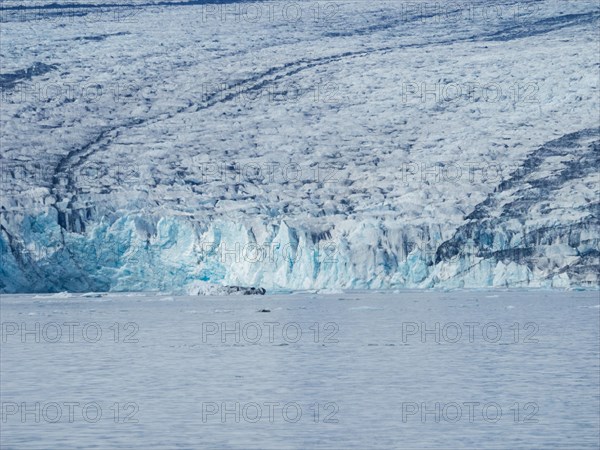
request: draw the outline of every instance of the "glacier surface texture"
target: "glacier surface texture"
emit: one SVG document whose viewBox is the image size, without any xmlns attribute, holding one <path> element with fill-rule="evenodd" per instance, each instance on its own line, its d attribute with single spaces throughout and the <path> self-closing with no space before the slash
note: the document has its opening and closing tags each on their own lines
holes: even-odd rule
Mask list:
<svg viewBox="0 0 600 450">
<path fill-rule="evenodd" d="M 496 3 L 485 1 L 446 5 L 384 1 L 290 2 L 147 2 L 120 4 L 98 1 L 73 2 L 61 9 L 55 2 L 2 2 L 1 53 L 1 116 L 0 291 L 5 292 L 100 291 L 201 291 L 211 285 L 258 286 L 268 290 L 505 287 L 598 288 L 600 265 L 599 186 L 600 146 L 598 2 L 544 0 Z"/>
</svg>

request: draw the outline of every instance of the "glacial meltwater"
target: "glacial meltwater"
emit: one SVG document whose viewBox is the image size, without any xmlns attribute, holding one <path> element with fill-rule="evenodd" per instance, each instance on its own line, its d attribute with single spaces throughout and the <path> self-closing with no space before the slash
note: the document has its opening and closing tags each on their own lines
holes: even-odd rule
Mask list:
<svg viewBox="0 0 600 450">
<path fill-rule="evenodd" d="M 339 449 L 392 448 L 599 448 L 599 295 L 597 291 L 492 290 L 480 291 L 306 293 L 258 296 L 182 297 L 165 294 L 85 294 L 3 295 L 1 301 L 2 330 L 1 353 L 2 448 L 99 448 Z"/>
</svg>

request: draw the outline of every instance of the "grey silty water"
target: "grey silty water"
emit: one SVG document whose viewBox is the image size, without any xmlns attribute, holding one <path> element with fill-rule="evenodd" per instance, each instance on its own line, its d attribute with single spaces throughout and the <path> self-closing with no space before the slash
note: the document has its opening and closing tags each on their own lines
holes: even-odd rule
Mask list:
<svg viewBox="0 0 600 450">
<path fill-rule="evenodd" d="M 393 293 L 305 294 L 257 297 L 183 297 L 143 294 L 107 294 L 99 297 L 57 296 L 3 296 L 1 302 L 2 325 L 1 378 L 2 414 L 1 448 L 223 448 L 227 449 L 336 448 L 599 448 L 599 292 L 499 291 L 411 292 Z"/>
</svg>

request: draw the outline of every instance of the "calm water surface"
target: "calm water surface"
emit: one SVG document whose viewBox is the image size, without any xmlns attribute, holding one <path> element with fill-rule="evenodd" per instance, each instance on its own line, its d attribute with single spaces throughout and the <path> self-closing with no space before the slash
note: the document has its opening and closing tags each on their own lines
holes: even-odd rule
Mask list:
<svg viewBox="0 0 600 450">
<path fill-rule="evenodd" d="M 182 297 L 148 294 L 89 296 L 1 296 L 2 335 L 1 368 L 2 431 L 0 441 L 2 449 L 99 448 L 339 449 L 344 448 L 599 448 L 599 292 L 504 291 L 459 291 L 453 292 L 348 293 L 327 295 L 307 294 L 255 297 Z"/>
</svg>

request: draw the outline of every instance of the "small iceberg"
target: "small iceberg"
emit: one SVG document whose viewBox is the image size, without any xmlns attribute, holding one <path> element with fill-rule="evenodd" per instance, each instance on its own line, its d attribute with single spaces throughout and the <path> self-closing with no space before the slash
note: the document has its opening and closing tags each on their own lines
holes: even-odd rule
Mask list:
<svg viewBox="0 0 600 450">
<path fill-rule="evenodd" d="M 197 281 L 188 286 L 186 290 L 189 295 L 211 295 L 215 296 L 236 295 L 266 295 L 266 289 L 259 287 L 250 287 L 233 285 L 231 286 L 224 286 L 203 282 Z"/>
<path fill-rule="evenodd" d="M 228 295 L 229 294 L 240 293 L 244 295 L 264 295 L 267 291 L 263 288 L 248 287 L 236 286 L 225 286 Z"/>
</svg>

